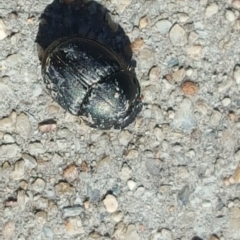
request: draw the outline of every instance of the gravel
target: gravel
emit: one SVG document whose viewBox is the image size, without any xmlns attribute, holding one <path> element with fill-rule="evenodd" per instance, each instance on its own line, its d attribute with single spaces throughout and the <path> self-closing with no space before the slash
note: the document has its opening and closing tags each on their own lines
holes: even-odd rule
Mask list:
<svg viewBox="0 0 240 240">
<path fill-rule="evenodd" d="M 240 43 L 239 39 L 240 23 L 240 0 L 201 1 L 125 0 L 102 0 L 97 2 L 64 0 L 37 0 L 0 1 L 0 195 L 0 239 L 35 240 L 49 239 L 152 240 L 240 240 L 240 169 L 239 132 L 240 102 L 238 97 L 240 81 Z M 135 121 L 125 129 L 102 131 L 90 128 L 83 124 L 80 118 L 68 113 L 46 94 L 41 75 L 41 59 L 47 46 L 56 38 L 76 35 L 84 36 L 99 41 L 115 51 L 135 70 L 141 86 L 144 106 L 142 111 Z"/>
</svg>

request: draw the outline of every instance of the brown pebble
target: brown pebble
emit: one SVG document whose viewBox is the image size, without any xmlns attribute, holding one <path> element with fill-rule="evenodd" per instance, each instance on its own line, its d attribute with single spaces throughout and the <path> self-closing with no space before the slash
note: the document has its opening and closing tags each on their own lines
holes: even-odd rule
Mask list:
<svg viewBox="0 0 240 240">
<path fill-rule="evenodd" d="M 53 131 L 56 130 L 57 126 L 55 121 L 51 119 L 52 120 L 47 120 L 43 121 L 38 124 L 39 130 L 42 133 L 48 133 Z"/>
<path fill-rule="evenodd" d="M 166 74 L 164 77 L 168 82 L 172 83 L 173 82 L 173 78 L 172 74 Z"/>
<path fill-rule="evenodd" d="M 139 29 L 141 29 L 145 28 L 148 24 L 148 18 L 146 17 L 142 17 L 139 22 Z"/>
<path fill-rule="evenodd" d="M 184 82 L 181 86 L 181 88 L 184 94 L 187 95 L 191 95 L 191 96 L 195 95 L 199 88 L 198 84 L 191 81 L 188 81 Z"/>
<path fill-rule="evenodd" d="M 70 165 L 64 169 L 63 174 L 64 178 L 65 178 L 70 182 L 74 181 L 76 178 L 78 174 L 77 167 L 73 164 Z"/>
<path fill-rule="evenodd" d="M 136 53 L 137 52 L 138 52 L 142 49 L 144 44 L 144 40 L 141 38 L 139 37 L 137 38 L 132 42 L 131 47 L 132 51 Z"/>
</svg>

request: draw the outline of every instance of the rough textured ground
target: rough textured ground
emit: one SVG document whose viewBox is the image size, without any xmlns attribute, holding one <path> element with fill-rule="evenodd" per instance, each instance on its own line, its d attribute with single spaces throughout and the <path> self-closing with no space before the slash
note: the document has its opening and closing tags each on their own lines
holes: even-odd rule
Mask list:
<svg viewBox="0 0 240 240">
<path fill-rule="evenodd" d="M 240 83 L 240 40 L 240 0 L 234 0 L 171 0 L 124 0 L 98 1 L 99 6 L 103 5 L 105 9 L 101 15 L 95 5 L 81 5 L 84 9 L 80 26 L 71 20 L 71 9 L 82 10 L 77 3 L 57 3 L 61 8 L 52 9 L 47 17 L 42 15 L 51 1 L 47 0 L 22 0 L 6 1 L 0 0 L 0 193 L 0 239 L 15 239 L 24 240 L 53 239 L 178 240 L 203 239 L 240 240 L 240 234 L 240 147 L 239 129 L 240 105 L 239 95 Z M 60 25 L 73 32 L 61 32 L 61 36 L 79 33 L 106 43 L 117 51 L 135 59 L 136 71 L 142 89 L 144 108 L 134 123 L 122 131 L 102 131 L 91 129 L 83 124 L 78 117 L 72 116 L 52 101 L 44 89 L 41 76 L 41 65 L 37 56 L 48 44 L 49 39 L 58 37 Z M 100 21 L 91 23 L 93 16 L 98 16 L 105 25 L 109 24 L 113 36 L 106 33 L 110 30 L 99 27 Z M 47 28 L 42 37 L 38 35 L 40 30 L 39 25 Z M 129 39 L 122 40 L 125 32 Z M 132 52 L 131 54 L 128 43 L 130 39 Z M 53 121 L 42 122 L 49 119 Z"/>
</svg>

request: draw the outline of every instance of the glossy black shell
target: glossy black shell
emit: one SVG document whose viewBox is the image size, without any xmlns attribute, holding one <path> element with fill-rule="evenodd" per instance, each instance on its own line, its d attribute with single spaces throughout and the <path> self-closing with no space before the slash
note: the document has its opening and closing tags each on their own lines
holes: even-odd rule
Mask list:
<svg viewBox="0 0 240 240">
<path fill-rule="evenodd" d="M 120 129 L 125 127 L 129 124 L 134 121 L 142 106 L 140 98 L 140 87 L 138 81 L 133 73 L 127 69 L 126 65 L 111 51 L 104 46 L 92 40 L 83 38 L 75 37 L 76 38 L 62 39 L 58 40 L 51 44 L 47 50 L 42 62 L 42 73 L 44 82 L 46 86 L 47 90 L 54 100 L 71 113 L 82 117 L 86 124 L 92 127 L 102 129 L 108 129 L 113 128 Z"/>
</svg>

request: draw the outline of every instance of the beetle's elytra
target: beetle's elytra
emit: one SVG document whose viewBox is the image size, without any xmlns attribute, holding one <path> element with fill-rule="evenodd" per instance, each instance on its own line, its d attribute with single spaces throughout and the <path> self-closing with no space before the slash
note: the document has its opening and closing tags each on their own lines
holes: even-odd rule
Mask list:
<svg viewBox="0 0 240 240">
<path fill-rule="evenodd" d="M 138 81 L 133 73 L 127 69 L 126 65 L 120 59 L 117 55 L 104 46 L 92 40 L 78 37 L 63 39 L 58 40 L 51 44 L 47 50 L 42 62 L 42 74 L 47 90 L 53 99 L 72 114 L 81 116 L 86 124 L 92 127 L 102 129 L 122 129 L 135 120 L 136 117 L 141 110 L 142 106 L 140 98 L 140 86 Z"/>
</svg>

